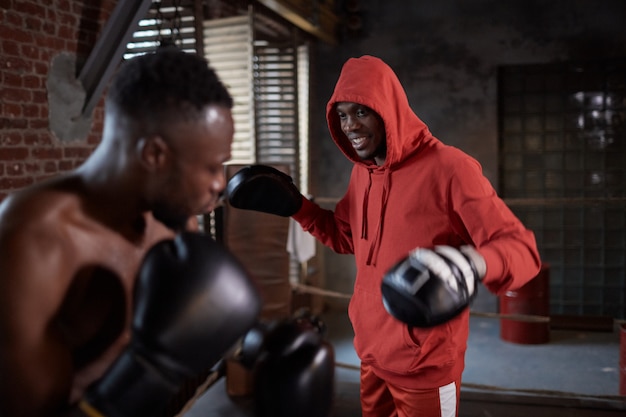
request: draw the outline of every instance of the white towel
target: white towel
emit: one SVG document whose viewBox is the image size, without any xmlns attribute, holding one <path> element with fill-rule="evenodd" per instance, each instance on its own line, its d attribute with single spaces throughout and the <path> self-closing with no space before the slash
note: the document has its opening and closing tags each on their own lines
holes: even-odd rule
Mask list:
<svg viewBox="0 0 626 417">
<path fill-rule="evenodd" d="M 290 255 L 301 263 L 305 262 L 315 256 L 316 248 L 315 238 L 309 233 L 303 230 L 299 223 L 297 223 L 293 218 L 289 218 L 289 228 L 286 248 Z"/>
</svg>

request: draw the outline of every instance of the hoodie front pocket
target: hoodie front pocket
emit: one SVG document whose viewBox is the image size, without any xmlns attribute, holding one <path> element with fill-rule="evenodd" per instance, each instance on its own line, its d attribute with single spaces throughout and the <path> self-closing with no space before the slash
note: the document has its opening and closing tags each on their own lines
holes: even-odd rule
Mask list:
<svg viewBox="0 0 626 417">
<path fill-rule="evenodd" d="M 420 356 L 421 348 L 409 335 L 406 325 L 393 318 L 383 307 L 382 298 L 356 287 L 349 306 L 349 314 L 355 334 L 354 343 L 357 354 L 362 361 L 391 372 L 403 374 L 415 368 Z"/>
</svg>

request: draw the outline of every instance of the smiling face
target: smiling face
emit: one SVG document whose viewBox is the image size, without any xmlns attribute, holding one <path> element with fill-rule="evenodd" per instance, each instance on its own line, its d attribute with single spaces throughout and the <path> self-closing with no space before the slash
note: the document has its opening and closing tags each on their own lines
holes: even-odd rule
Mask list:
<svg viewBox="0 0 626 417">
<path fill-rule="evenodd" d="M 386 136 L 384 124 L 382 118 L 375 112 L 368 107 L 361 104 L 348 102 L 341 102 L 336 104 L 336 109 L 342 130 L 359 157 L 364 160 L 374 160 L 377 165 L 383 165 L 386 157 Z"/>
<path fill-rule="evenodd" d="M 155 217 L 172 229 L 181 229 L 189 217 L 213 211 L 219 202 L 220 195 L 227 184 L 223 164 L 231 158 L 231 148 L 234 131 L 234 125 L 230 109 L 222 106 L 210 105 L 203 112 L 203 117 L 198 120 L 182 122 L 173 129 L 170 138 L 165 140 L 164 161 L 162 168 L 155 172 L 151 181 L 152 196 L 150 206 Z"/>
</svg>

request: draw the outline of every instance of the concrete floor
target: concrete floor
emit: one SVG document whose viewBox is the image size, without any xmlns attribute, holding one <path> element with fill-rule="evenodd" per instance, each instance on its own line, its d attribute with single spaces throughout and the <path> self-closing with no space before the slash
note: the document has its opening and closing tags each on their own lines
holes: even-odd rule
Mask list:
<svg viewBox="0 0 626 417">
<path fill-rule="evenodd" d="M 551 331 L 549 343 L 533 345 L 519 344 L 502 340 L 500 336 L 500 323 L 498 319 L 472 317 L 461 397 L 461 417 L 486 416 L 561 416 L 592 417 L 626 415 L 626 397 L 619 397 L 619 333 L 617 328 L 612 332 Z M 345 312 L 331 312 L 323 316 L 328 326 L 328 338 L 334 345 L 337 365 L 333 417 L 360 417 L 357 367 L 359 362 L 351 343 L 352 331 Z M 193 404 L 183 417 L 252 417 L 250 400 L 234 400 L 227 395 L 223 377 Z"/>
</svg>

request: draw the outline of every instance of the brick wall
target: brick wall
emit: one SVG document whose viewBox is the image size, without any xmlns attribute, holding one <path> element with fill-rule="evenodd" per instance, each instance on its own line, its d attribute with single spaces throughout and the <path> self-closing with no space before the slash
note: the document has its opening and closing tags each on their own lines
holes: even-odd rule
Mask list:
<svg viewBox="0 0 626 417">
<path fill-rule="evenodd" d="M 102 99 L 93 114 L 93 123 L 88 137 L 70 142 L 61 142 L 50 132 L 48 118 L 49 113 L 46 83 L 52 60 L 59 52 L 75 54 L 77 63 L 83 63 L 91 51 L 100 32 L 116 4 L 116 0 L 0 0 L 0 200 L 14 191 L 76 167 L 89 155 L 99 141 L 102 128 Z"/>
</svg>

